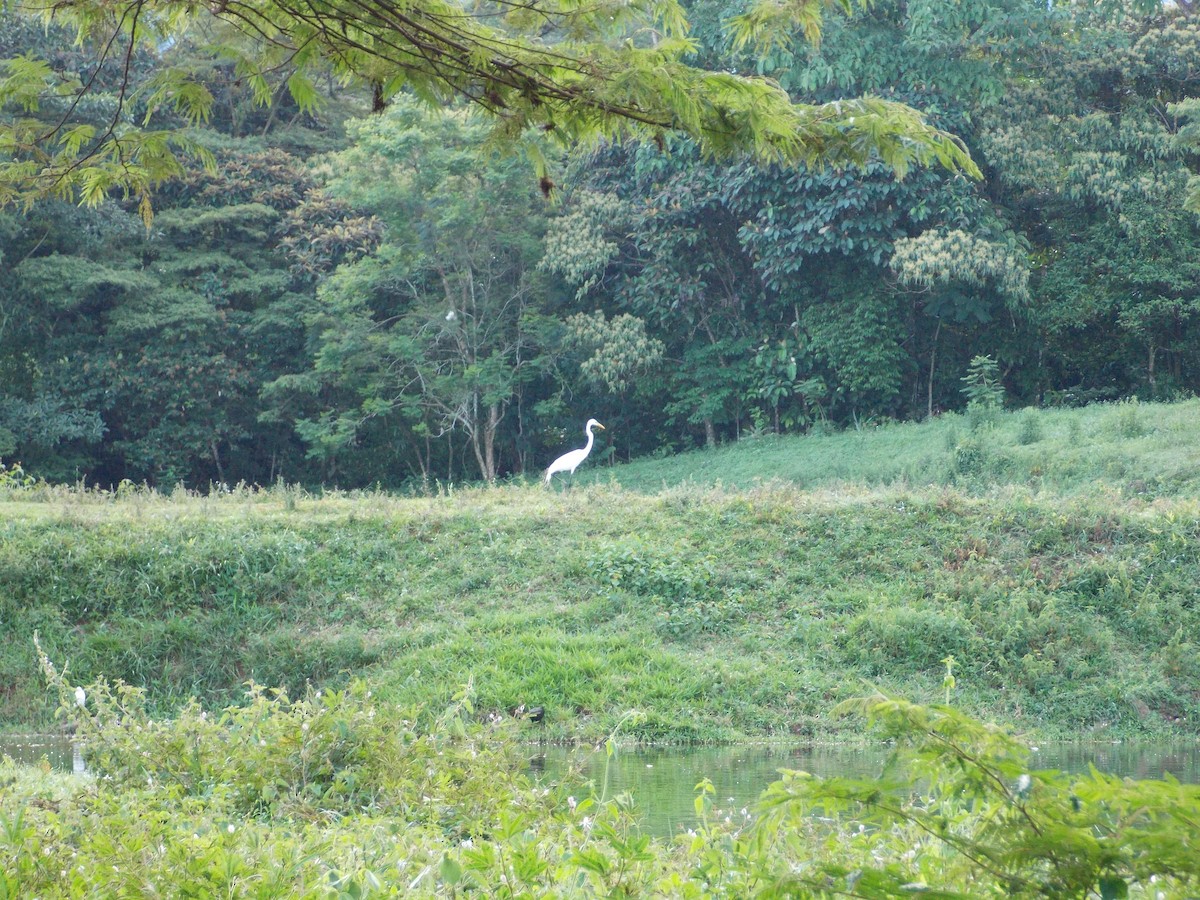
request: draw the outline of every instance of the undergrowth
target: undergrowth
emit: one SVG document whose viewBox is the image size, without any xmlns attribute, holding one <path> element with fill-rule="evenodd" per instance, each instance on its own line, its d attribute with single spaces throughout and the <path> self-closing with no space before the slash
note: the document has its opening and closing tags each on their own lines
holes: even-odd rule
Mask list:
<svg viewBox="0 0 1200 900">
<path fill-rule="evenodd" d="M 1194 851 L 1200 814 L 1200 786 L 1029 770 L 1027 747 L 1001 728 L 984 724 L 947 705 L 920 705 L 880 693 L 847 702 L 839 709 L 895 748 L 878 779 L 819 778 L 786 769 L 743 817 L 716 816 L 711 782 L 697 784 L 695 826 L 671 842 L 641 832 L 636 797 L 608 795 L 606 782 L 533 784 L 515 766 L 513 729 L 503 720 L 480 721 L 470 713 L 469 692 L 437 716 L 398 709 L 358 682 L 337 693 L 307 691 L 301 699 L 254 687 L 243 704 L 210 713 L 191 701 L 170 721 L 149 715 L 143 691 L 100 680 L 77 686 L 42 656 L 42 668 L 77 734 L 93 774 L 65 794 L 0 764 L 7 790 L 0 792 L 0 897 L 171 896 L 336 897 L 905 897 L 1151 897 L 1162 900 L 1193 896 L 1200 881 L 1200 859 Z M 609 757 L 620 750 L 610 736 Z"/>
</svg>

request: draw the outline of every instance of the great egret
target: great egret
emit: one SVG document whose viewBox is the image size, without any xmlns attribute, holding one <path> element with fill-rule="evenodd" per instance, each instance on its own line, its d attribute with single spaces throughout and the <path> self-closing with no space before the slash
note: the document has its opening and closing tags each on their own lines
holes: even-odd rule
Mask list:
<svg viewBox="0 0 1200 900">
<path fill-rule="evenodd" d="M 552 475 L 559 472 L 569 472 L 572 476 L 576 468 L 588 457 L 594 442 L 593 426 L 605 431 L 605 427 L 595 419 L 589 419 L 585 426 L 585 432 L 587 436 L 587 442 L 585 446 L 562 455 L 550 464 L 545 473 L 544 479 L 546 483 L 550 483 Z"/>
</svg>

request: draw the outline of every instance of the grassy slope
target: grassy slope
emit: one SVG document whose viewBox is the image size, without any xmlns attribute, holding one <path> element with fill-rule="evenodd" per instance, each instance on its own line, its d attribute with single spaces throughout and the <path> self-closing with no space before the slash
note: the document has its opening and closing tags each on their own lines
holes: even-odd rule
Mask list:
<svg viewBox="0 0 1200 900">
<path fill-rule="evenodd" d="M 1200 507 L 1195 500 L 1200 461 L 1200 403 L 1037 413 L 1042 437 L 1034 442 L 1024 413 L 1003 415 L 993 427 L 972 431 L 963 418 L 803 439 L 763 439 L 720 450 L 590 472 L 568 493 L 515 484 L 409 500 L 375 495 L 312 498 L 281 490 L 208 499 L 134 494 L 114 500 L 51 489 L 9 493 L 0 527 L 0 720 L 36 721 L 47 713 L 29 645 L 34 629 L 79 682 L 101 674 L 149 685 L 165 707 L 192 693 L 211 703 L 233 697 L 244 679 L 298 688 L 307 678 L 325 684 L 365 670 L 396 701 L 440 707 L 469 681 L 481 712 L 542 704 L 549 737 L 602 735 L 630 708 L 644 714 L 630 729 L 646 739 L 711 740 L 766 736 L 820 738 L 840 733 L 830 707 L 873 682 L 926 702 L 940 697 L 944 656 L 955 656 L 960 706 L 1043 734 L 1194 733 L 1200 728 L 1200 654 L 1189 638 L 1200 633 Z"/>
<path fill-rule="evenodd" d="M 647 491 L 688 483 L 745 488 L 776 478 L 799 487 L 819 487 L 837 483 L 930 485 L 953 484 L 961 489 L 976 490 L 1011 484 L 1067 495 L 1092 493 L 1098 485 L 1136 495 L 1200 496 L 1200 399 L 1172 404 L 1100 404 L 1078 409 L 1030 410 L 1001 413 L 986 427 L 974 427 L 969 417 L 951 414 L 923 423 L 893 423 L 816 437 L 758 437 L 711 451 L 690 453 L 608 469 L 580 470 L 578 484 L 615 478 L 626 488 Z"/>
</svg>

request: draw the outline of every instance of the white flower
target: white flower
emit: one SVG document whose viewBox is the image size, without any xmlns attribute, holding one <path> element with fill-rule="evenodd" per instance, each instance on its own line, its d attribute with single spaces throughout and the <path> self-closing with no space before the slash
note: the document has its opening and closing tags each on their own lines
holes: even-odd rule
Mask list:
<svg viewBox="0 0 1200 900">
<path fill-rule="evenodd" d="M 84 708 L 86 704 L 86 692 L 82 686 L 76 686 L 74 694 L 76 703 L 80 708 Z"/>
</svg>

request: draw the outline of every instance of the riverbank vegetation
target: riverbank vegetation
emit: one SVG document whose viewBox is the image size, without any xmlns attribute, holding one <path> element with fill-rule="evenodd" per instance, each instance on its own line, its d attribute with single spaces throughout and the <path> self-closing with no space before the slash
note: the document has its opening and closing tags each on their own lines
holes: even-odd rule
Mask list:
<svg viewBox="0 0 1200 900">
<path fill-rule="evenodd" d="M 1042 415 L 1033 442 L 1027 413 L 1000 413 L 974 428 L 966 415 L 929 423 L 760 442 L 583 474 L 569 490 L 514 483 L 488 487 L 436 487 L 426 496 L 304 491 L 290 486 L 209 494 L 161 493 L 129 485 L 104 493 L 7 479 L 0 525 L 1 720 L 45 724 L 51 711 L 31 656 L 33 634 L 83 682 L 101 676 L 145 687 L 152 710 L 171 713 L 192 698 L 220 707 L 240 697 L 248 680 L 301 694 L 308 683 L 328 690 L 363 675 L 388 702 L 437 710 L 469 683 L 481 717 L 542 706 L 546 717 L 527 733 L 554 740 L 597 739 L 636 710 L 624 733 L 644 741 L 804 740 L 845 738 L 855 730 L 827 713 L 871 684 L 923 702 L 937 698 L 951 656 L 962 709 L 1046 737 L 1181 736 L 1198 732 L 1197 591 L 1200 584 L 1200 511 L 1194 496 L 1196 401 L 1177 404 L 1120 404 Z M 791 458 L 808 461 L 806 488 L 773 478 Z M 712 483 L 714 458 L 740 487 Z M 624 485 L 671 483 L 650 493 Z M 834 475 L 852 465 L 853 482 Z"/>
<path fill-rule="evenodd" d="M 946 706 L 921 706 L 876 694 L 844 709 L 896 747 L 882 780 L 818 779 L 787 771 L 750 810 L 718 814 L 708 784 L 697 785 L 696 824 L 672 840 L 651 838 L 638 830 L 636 798 L 607 796 L 603 784 L 537 783 L 523 773 L 509 721 L 478 724 L 465 695 L 443 711 L 404 711 L 356 681 L 342 691 L 309 691 L 297 698 L 253 687 L 245 703 L 221 712 L 190 704 L 170 721 L 148 715 L 142 691 L 95 680 L 78 696 L 69 680 L 43 659 L 50 683 L 85 750 L 92 775 L 64 789 L 0 766 L 0 850 L 7 861 L 0 878 L 2 896 L 175 895 L 282 897 L 460 896 L 883 897 L 1076 896 L 1178 898 L 1192 895 L 1200 874 L 1194 847 L 1200 788 L 1169 781 L 1124 782 L 1098 773 L 1076 778 L 1027 770 L 1027 749 L 1002 729 L 983 725 Z"/>
</svg>

